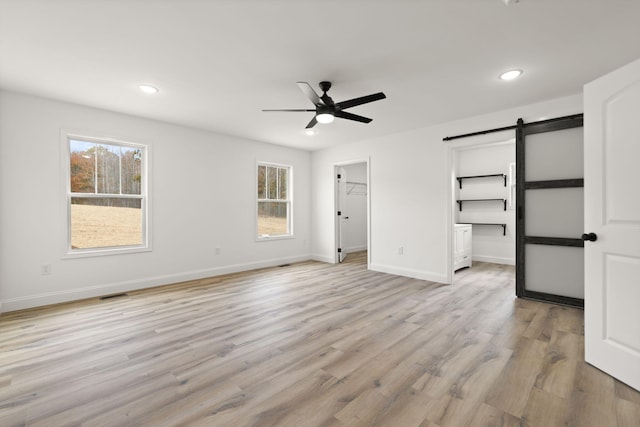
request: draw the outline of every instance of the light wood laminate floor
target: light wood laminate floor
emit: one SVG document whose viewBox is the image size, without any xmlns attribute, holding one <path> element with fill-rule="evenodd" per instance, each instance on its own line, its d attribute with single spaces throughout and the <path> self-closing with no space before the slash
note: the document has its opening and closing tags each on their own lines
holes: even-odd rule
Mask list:
<svg viewBox="0 0 640 427">
<path fill-rule="evenodd" d="M 367 271 L 363 253 L 350 255 L 342 266 L 307 262 L 128 293 L 125 297 L 103 300 L 96 299 L 2 315 L 0 319 L 0 426 L 284 426 L 574 426 L 587 427 L 640 426 L 640 394 L 584 362 L 583 314 L 581 310 L 514 298 L 514 267 L 480 263 L 458 273 L 452 286 Z"/>
</svg>

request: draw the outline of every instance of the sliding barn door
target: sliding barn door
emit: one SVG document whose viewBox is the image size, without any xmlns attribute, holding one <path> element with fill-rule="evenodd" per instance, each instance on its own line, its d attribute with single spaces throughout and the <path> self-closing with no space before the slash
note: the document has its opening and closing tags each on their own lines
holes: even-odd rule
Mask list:
<svg viewBox="0 0 640 427">
<path fill-rule="evenodd" d="M 516 155 L 517 161 L 516 196 L 516 296 L 582 307 L 584 303 L 584 243 L 581 237 L 584 229 L 583 158 L 583 119 L 582 114 L 526 124 L 520 118 L 516 132 Z"/>
</svg>

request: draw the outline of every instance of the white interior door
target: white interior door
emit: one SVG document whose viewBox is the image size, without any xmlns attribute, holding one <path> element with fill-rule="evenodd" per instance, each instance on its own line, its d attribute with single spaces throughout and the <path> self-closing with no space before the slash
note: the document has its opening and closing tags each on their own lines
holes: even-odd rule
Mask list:
<svg viewBox="0 0 640 427">
<path fill-rule="evenodd" d="M 585 142 L 585 233 L 595 233 L 596 241 L 585 241 L 585 360 L 591 364 L 640 391 L 640 170 L 638 163 L 640 156 L 640 59 L 584 86 Z"/>
<path fill-rule="evenodd" d="M 347 179 L 345 167 L 337 167 L 337 175 L 338 197 L 337 204 L 338 214 L 337 218 L 338 234 L 338 258 L 339 262 L 343 262 L 346 257 L 347 253 L 345 250 L 345 237 L 346 217 L 344 210 L 346 206 L 347 188 Z"/>
</svg>

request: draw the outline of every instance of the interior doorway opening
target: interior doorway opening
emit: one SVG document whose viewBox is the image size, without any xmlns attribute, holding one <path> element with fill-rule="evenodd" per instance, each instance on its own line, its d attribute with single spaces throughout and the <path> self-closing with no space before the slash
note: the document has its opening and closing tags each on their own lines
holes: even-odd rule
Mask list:
<svg viewBox="0 0 640 427">
<path fill-rule="evenodd" d="M 335 191 L 335 262 L 340 263 L 345 261 L 350 254 L 359 253 L 366 251 L 367 267 L 371 259 L 370 236 L 370 222 L 369 159 L 346 162 L 334 165 Z"/>
<path fill-rule="evenodd" d="M 516 231 L 515 198 L 516 170 L 515 139 L 507 137 L 501 140 L 485 141 L 469 141 L 454 143 L 450 146 L 451 212 L 450 220 L 449 283 L 453 283 L 464 275 L 465 271 L 480 263 L 488 263 L 515 266 L 516 260 Z"/>
</svg>

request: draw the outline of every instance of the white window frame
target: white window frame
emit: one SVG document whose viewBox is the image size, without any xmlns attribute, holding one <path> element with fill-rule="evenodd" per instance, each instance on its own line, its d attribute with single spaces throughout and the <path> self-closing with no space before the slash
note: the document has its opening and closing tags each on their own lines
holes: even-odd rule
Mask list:
<svg viewBox="0 0 640 427">
<path fill-rule="evenodd" d="M 150 155 L 151 149 L 150 145 L 130 142 L 123 139 L 108 137 L 89 136 L 85 133 L 80 133 L 62 130 L 60 139 L 62 147 L 61 151 L 62 163 L 62 176 L 64 192 L 65 244 L 63 258 L 70 258 L 101 256 L 145 252 L 151 251 L 150 214 L 149 191 L 150 185 L 149 181 L 150 171 Z M 141 158 L 141 195 L 116 194 L 71 193 L 71 170 L 70 159 L 71 153 L 70 144 L 71 140 L 100 144 L 115 145 L 140 149 L 142 153 Z M 71 241 L 71 197 L 96 198 L 112 197 L 119 198 L 137 198 L 141 199 L 142 243 L 138 245 L 128 245 L 108 247 L 82 248 L 72 248 Z"/>
<path fill-rule="evenodd" d="M 255 229 L 256 241 L 265 241 L 294 238 L 293 215 L 293 168 L 291 165 L 268 162 L 256 161 L 255 176 L 254 182 L 256 195 L 255 212 Z M 286 234 L 270 235 L 260 235 L 258 227 L 259 225 L 259 204 L 262 202 L 278 202 L 287 204 L 287 215 L 288 233 Z M 258 186 L 259 170 L 260 166 L 282 168 L 287 169 L 287 182 L 288 186 L 287 191 L 287 200 L 267 199 L 260 199 Z"/>
</svg>

